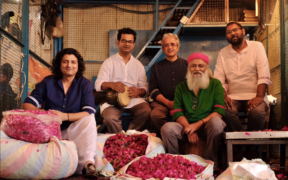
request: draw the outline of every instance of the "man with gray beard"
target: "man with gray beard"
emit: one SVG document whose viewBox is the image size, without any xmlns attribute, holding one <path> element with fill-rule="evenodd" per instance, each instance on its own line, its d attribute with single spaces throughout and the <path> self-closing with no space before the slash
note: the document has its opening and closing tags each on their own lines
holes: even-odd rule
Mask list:
<svg viewBox="0 0 288 180">
<path fill-rule="evenodd" d="M 215 155 L 220 144 L 221 135 L 226 125 L 221 119 L 225 114 L 225 109 L 224 90 L 220 81 L 212 77 L 212 72 L 209 67 L 209 57 L 201 53 L 194 53 L 188 57 L 188 71 L 186 76 L 187 80 L 178 84 L 176 88 L 174 102 L 174 109 L 171 113 L 175 122 L 171 122 L 165 123 L 161 129 L 161 133 L 163 141 L 169 153 L 174 154 L 179 154 L 179 148 L 178 141 L 188 139 L 190 143 L 197 144 L 199 138 L 207 140 L 206 148 L 204 154 L 204 158 L 214 161 L 215 159 Z"/>
</svg>

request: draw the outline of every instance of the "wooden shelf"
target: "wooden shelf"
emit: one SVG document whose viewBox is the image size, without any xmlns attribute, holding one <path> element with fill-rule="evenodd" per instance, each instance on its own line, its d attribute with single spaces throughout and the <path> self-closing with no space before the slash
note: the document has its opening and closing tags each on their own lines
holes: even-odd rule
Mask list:
<svg viewBox="0 0 288 180">
<path fill-rule="evenodd" d="M 203 28 L 216 27 L 226 27 L 227 24 L 225 23 L 221 24 L 186 24 L 182 26 L 185 28 L 201 27 Z M 244 27 L 257 27 L 259 23 L 257 22 L 238 22 Z"/>
<path fill-rule="evenodd" d="M 226 23 L 222 23 L 224 24 L 189 24 L 183 25 L 182 32 L 180 33 L 190 35 L 188 34 L 210 35 L 224 35 L 225 33 Z M 246 31 L 246 34 L 250 34 L 254 32 L 259 25 L 258 26 L 258 22 L 255 23 L 251 22 L 239 22 Z"/>
<path fill-rule="evenodd" d="M 243 18 L 243 20 L 239 22 L 245 27 L 257 27 L 260 22 L 243 22 L 245 18 L 243 13 L 248 14 L 253 18 L 258 19 L 259 0 L 254 0 L 254 3 L 250 0 L 246 0 L 242 1 L 238 0 L 218 0 L 213 3 L 203 0 L 202 0 L 197 7 L 191 16 L 190 16 L 188 21 L 184 27 L 226 27 L 226 24 L 232 21 L 236 21 L 240 18 Z M 207 13 L 208 10 L 211 14 L 207 15 L 206 11 Z M 254 8 L 250 6 L 254 4 L 254 6 Z M 256 14 L 253 17 L 253 12 Z M 219 12 L 225 12 L 224 13 Z"/>
</svg>

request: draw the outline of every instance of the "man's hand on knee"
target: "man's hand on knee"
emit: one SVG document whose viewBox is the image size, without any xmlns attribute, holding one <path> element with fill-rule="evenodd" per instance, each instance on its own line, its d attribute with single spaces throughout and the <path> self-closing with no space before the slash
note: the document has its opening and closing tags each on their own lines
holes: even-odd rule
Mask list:
<svg viewBox="0 0 288 180">
<path fill-rule="evenodd" d="M 183 133 L 183 134 L 187 134 L 188 135 L 193 133 L 199 129 L 203 124 L 203 120 L 202 122 L 201 120 L 196 122 L 192 124 L 191 124 L 188 126 L 184 128 Z"/>
<path fill-rule="evenodd" d="M 225 108 L 227 109 L 232 107 L 232 99 L 226 95 L 225 98 Z"/>
<path fill-rule="evenodd" d="M 256 107 L 263 102 L 264 97 L 255 97 L 253 98 L 249 101 L 248 101 L 247 105 L 248 103 L 248 111 L 249 111 Z"/>
<path fill-rule="evenodd" d="M 198 134 L 195 132 L 194 133 L 188 134 L 188 138 L 189 142 L 193 144 L 197 144 L 199 140 Z"/>
</svg>

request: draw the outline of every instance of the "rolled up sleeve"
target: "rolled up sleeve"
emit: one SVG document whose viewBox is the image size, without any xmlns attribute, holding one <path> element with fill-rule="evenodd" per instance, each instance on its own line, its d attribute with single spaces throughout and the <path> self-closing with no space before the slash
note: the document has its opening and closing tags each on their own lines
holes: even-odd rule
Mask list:
<svg viewBox="0 0 288 180">
<path fill-rule="evenodd" d="M 96 113 L 96 109 L 94 99 L 93 90 L 92 85 L 90 81 L 86 81 L 88 82 L 82 87 L 82 92 L 81 105 L 82 111 L 85 111 L 89 113 L 90 114 L 92 114 Z"/>
<path fill-rule="evenodd" d="M 104 91 L 101 88 L 103 82 L 109 82 L 109 76 L 112 69 L 110 69 L 110 67 L 108 59 L 106 60 L 105 60 L 101 66 L 100 70 L 98 74 L 97 79 L 95 83 L 95 87 L 96 91 Z"/>
<path fill-rule="evenodd" d="M 38 108 L 42 108 L 42 104 L 44 101 L 46 97 L 47 88 L 45 83 L 45 79 L 40 82 L 41 83 L 36 84 L 35 88 L 31 93 L 24 101 L 24 103 L 29 103 L 33 105 Z"/>
<path fill-rule="evenodd" d="M 259 47 L 257 47 L 257 58 L 256 63 L 258 75 L 258 85 L 261 84 L 265 84 L 269 85 L 273 83 L 270 80 L 270 72 L 268 60 L 264 47 L 261 43 L 259 43 Z"/>
</svg>

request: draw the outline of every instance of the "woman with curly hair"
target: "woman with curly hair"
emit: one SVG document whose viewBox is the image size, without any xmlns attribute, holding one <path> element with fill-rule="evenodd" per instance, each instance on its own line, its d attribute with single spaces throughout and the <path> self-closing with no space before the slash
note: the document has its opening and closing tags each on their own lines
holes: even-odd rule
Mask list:
<svg viewBox="0 0 288 180">
<path fill-rule="evenodd" d="M 66 48 L 58 53 L 52 63 L 52 75 L 45 77 L 41 82 L 37 84 L 31 95 L 26 98 L 22 106 L 22 109 L 29 110 L 38 110 L 41 108 L 45 110 L 50 110 L 60 116 L 62 120 L 61 128 L 62 138 L 64 139 L 68 139 L 75 142 L 78 152 L 79 159 L 76 173 L 80 173 L 84 171 L 87 174 L 92 175 L 96 175 L 95 162 L 95 152 L 97 140 L 97 136 L 96 123 L 94 115 L 96 111 L 93 95 L 93 90 L 91 82 L 82 75 L 85 70 L 85 65 L 82 57 L 77 50 L 70 48 Z"/>
</svg>

